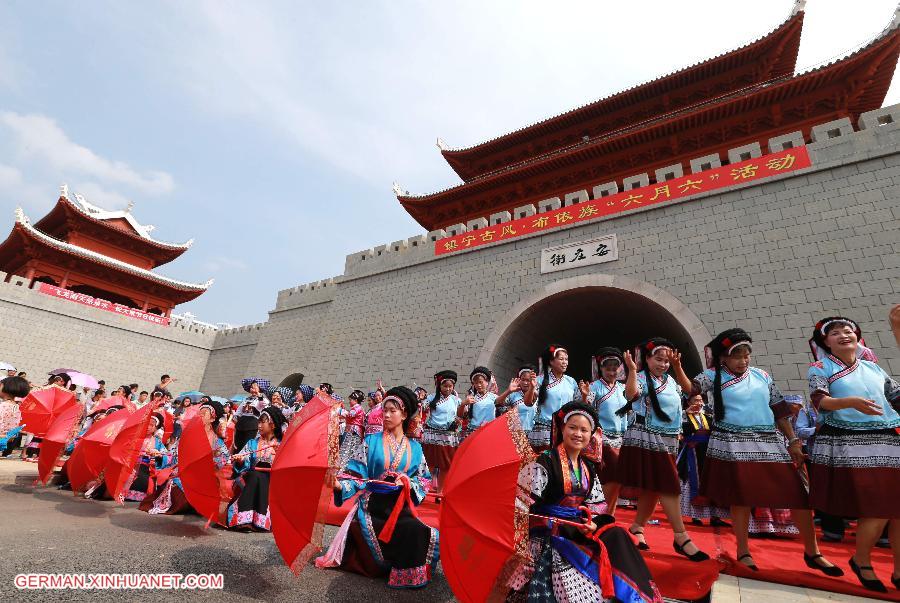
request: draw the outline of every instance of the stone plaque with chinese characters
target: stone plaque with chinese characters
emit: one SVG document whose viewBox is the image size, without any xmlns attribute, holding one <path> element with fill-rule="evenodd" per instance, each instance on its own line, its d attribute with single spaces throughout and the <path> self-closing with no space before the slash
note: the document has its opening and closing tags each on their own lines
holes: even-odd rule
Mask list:
<svg viewBox="0 0 900 603">
<path fill-rule="evenodd" d="M 564 245 L 541 250 L 541 273 L 546 273 L 618 260 L 617 240 L 616 235 L 612 234 L 586 241 Z"/>
</svg>

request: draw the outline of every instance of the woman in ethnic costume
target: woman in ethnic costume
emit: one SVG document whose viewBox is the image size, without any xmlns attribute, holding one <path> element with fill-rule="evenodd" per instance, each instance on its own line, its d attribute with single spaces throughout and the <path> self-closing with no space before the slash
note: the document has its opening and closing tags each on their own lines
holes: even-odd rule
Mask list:
<svg viewBox="0 0 900 603">
<path fill-rule="evenodd" d="M 369 405 L 369 409 L 366 413 L 364 435 L 368 435 L 381 433 L 383 429 L 383 410 L 382 405 L 383 393 L 380 388 L 368 393 Z"/>
<path fill-rule="evenodd" d="M 428 393 L 426 389 L 418 385 L 413 391 L 417 399 L 417 410 L 410 425 L 410 434 L 407 435 L 411 439 L 421 443 L 423 435 L 423 428 L 428 406 Z"/>
<path fill-rule="evenodd" d="M 179 475 L 178 456 L 178 440 L 171 445 L 173 452 L 164 468 L 170 469 L 167 480 L 157 482 L 155 491 L 141 502 L 138 508 L 151 514 L 164 514 L 168 515 L 193 512 L 194 510 L 186 498 Z M 220 403 L 205 397 L 200 405 L 197 415 L 203 422 L 211 445 L 214 464 L 217 472 L 230 474 L 231 453 L 223 440 L 226 426 L 224 406 Z"/>
<path fill-rule="evenodd" d="M 538 394 L 536 403 L 537 407 L 533 430 L 529 434 L 529 441 L 537 452 L 549 448 L 551 441 L 551 428 L 552 416 L 565 404 L 572 401 L 580 401 L 582 398 L 578 383 L 570 376 L 565 374 L 569 363 L 569 355 L 565 348 L 555 344 L 548 347 L 541 355 L 539 366 L 540 374 L 537 379 Z"/>
<path fill-rule="evenodd" d="M 460 437 L 460 443 L 477 429 L 493 420 L 496 416 L 496 402 L 498 398 L 497 393 L 490 391 L 492 386 L 496 391 L 496 383 L 489 368 L 478 366 L 470 374 L 470 380 L 472 387 L 467 396 L 458 407 L 457 414 L 458 418 L 467 420 L 466 426 Z"/>
<path fill-rule="evenodd" d="M 865 588 L 884 593 L 886 588 L 871 568 L 870 553 L 886 525 L 894 557 L 893 585 L 900 590 L 900 452 L 900 385 L 877 364 L 874 353 L 865 346 L 858 323 L 843 317 L 829 317 L 818 322 L 810 342 L 815 360 L 808 370 L 810 397 L 824 424 L 817 434 L 811 458 L 810 473 L 810 500 L 812 507 L 836 516 L 858 518 L 855 553 L 850 559 L 849 565 Z"/>
<path fill-rule="evenodd" d="M 598 471 L 598 478 L 602 486 L 610 515 L 614 515 L 621 486 L 618 480 L 617 466 L 624 435 L 628 425 L 628 416 L 616 413 L 628 403 L 625 397 L 625 376 L 624 354 L 616 347 L 604 347 L 599 350 L 592 360 L 592 375 L 594 379 L 590 386 L 587 402 L 597 412 L 600 426 L 602 430 L 602 450 L 601 461 Z"/>
<path fill-rule="evenodd" d="M 368 434 L 346 467 L 345 472 L 334 484 L 336 505 L 340 505 L 362 490 L 361 495 L 339 529 L 326 554 L 315 561 L 318 567 L 337 567 L 370 577 L 387 577 L 389 586 L 396 588 L 419 588 L 428 584 L 438 561 L 438 531 L 417 519 L 413 508 L 423 501 L 430 485 L 430 474 L 420 445 L 406 437 L 410 419 L 416 411 L 417 401 L 412 391 L 403 386 L 391 388 L 384 397 L 384 429 L 381 434 Z"/>
<path fill-rule="evenodd" d="M 535 401 L 537 396 L 536 375 L 536 369 L 533 365 L 527 364 L 520 367 L 515 378 L 511 380 L 509 388 L 498 397 L 498 416 L 513 410 L 518 413 L 522 430 L 527 434 L 533 430 L 537 408 Z"/>
<path fill-rule="evenodd" d="M 163 414 L 154 412 L 148 425 L 146 436 L 142 443 L 137 464 L 124 488 L 123 493 L 124 500 L 140 502 L 154 491 L 156 470 L 161 469 L 167 466 L 168 452 L 161 439 L 155 432 L 163 428 L 164 422 Z"/>
<path fill-rule="evenodd" d="M 595 410 L 586 403 L 573 402 L 565 405 L 554 415 L 553 447 L 539 455 L 536 461 L 524 467 L 519 476 L 520 493 L 526 494 L 531 516 L 529 522 L 529 559 L 516 568 L 509 579 L 508 601 L 550 602 L 559 603 L 616 600 L 634 602 L 662 601 L 651 575 L 631 538 L 623 528 L 615 526 L 614 518 L 606 513 L 596 465 L 581 454 L 590 444 L 599 423 Z M 585 525 L 579 527 L 551 522 L 533 515 L 556 518 Z"/>
<path fill-rule="evenodd" d="M 721 527 L 731 527 L 724 519 L 729 517 L 728 510 L 708 504 L 708 500 L 700 496 L 700 481 L 705 463 L 708 446 L 711 434 L 712 416 L 707 413 L 705 406 L 700 411 L 684 413 L 684 420 L 682 426 L 682 438 L 679 445 L 679 451 L 676 464 L 681 485 L 680 501 L 682 516 L 691 518 L 691 525 L 703 526 L 702 519 L 710 519 L 710 526 Z"/>
<path fill-rule="evenodd" d="M 440 493 L 445 473 L 449 471 L 455 451 L 459 444 L 457 412 L 461 402 L 455 391 L 458 376 L 456 372 L 451 370 L 443 370 L 434 375 L 435 393 L 428 399 L 429 407 L 428 417 L 423 428 L 422 449 L 429 465 L 435 473 L 436 489 Z"/>
<path fill-rule="evenodd" d="M 246 442 L 241 451 L 233 457 L 235 473 L 235 489 L 239 491 L 229 506 L 227 512 L 227 528 L 242 530 L 270 531 L 271 527 L 269 508 L 269 494 L 270 471 L 282 437 L 282 429 L 287 422 L 278 408 L 269 406 L 260 413 L 259 426 L 259 436 Z"/>
<path fill-rule="evenodd" d="M 365 400 L 366 396 L 361 390 L 355 390 L 349 395 L 350 409 L 340 408 L 339 412 L 345 424 L 345 431 L 340 445 L 339 462 L 340 466 L 346 465 L 350 458 L 362 441 L 364 433 L 365 412 L 362 405 Z"/>
<path fill-rule="evenodd" d="M 695 546 L 685 528 L 680 508 L 681 486 L 675 463 L 682 423 L 683 389 L 690 390 L 691 383 L 681 367 L 681 355 L 670 341 L 659 337 L 646 340 L 635 351 L 636 360 L 627 352 L 624 357 L 628 371 L 625 394 L 628 404 L 616 412 L 622 417 L 633 407 L 636 417 L 625 433 L 618 463 L 619 481 L 623 487 L 639 489 L 636 519 L 629 529 L 639 540 L 638 548 L 649 549 L 643 537 L 644 527 L 659 500 L 673 530 L 673 549 L 695 563 L 706 560 L 710 557 Z M 675 379 L 668 372 L 671 367 Z"/>
<path fill-rule="evenodd" d="M 804 559 L 807 566 L 833 577 L 844 574 L 820 554 L 807 493 L 799 470 L 805 461 L 800 440 L 794 435 L 790 406 L 768 373 L 751 365 L 752 339 L 743 329 L 735 328 L 720 333 L 706 348 L 706 370 L 693 379 L 692 395 L 712 395 L 714 421 L 707 448 L 700 486 L 701 497 L 720 507 L 729 507 L 737 545 L 737 559 L 753 570 L 757 569 L 749 550 L 748 534 L 752 508 L 792 509 L 791 514 L 804 543 Z M 786 449 L 784 437 L 791 443 Z"/>
</svg>

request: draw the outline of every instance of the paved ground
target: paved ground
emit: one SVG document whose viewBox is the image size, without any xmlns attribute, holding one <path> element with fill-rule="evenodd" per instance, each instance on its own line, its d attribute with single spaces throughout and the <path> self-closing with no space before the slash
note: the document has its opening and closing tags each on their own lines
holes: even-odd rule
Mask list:
<svg viewBox="0 0 900 603">
<path fill-rule="evenodd" d="M 332 570 L 318 570 L 310 565 L 298 579 L 285 566 L 270 534 L 245 534 L 216 529 L 205 530 L 201 518 L 194 516 L 151 516 L 136 509 L 134 502 L 121 507 L 111 502 L 92 501 L 74 497 L 71 492 L 30 485 L 36 477 L 36 465 L 4 458 L 0 465 L 0 601 L 144 601 L 175 598 L 172 591 L 19 591 L 13 585 L 14 575 L 26 572 L 61 573 L 224 573 L 224 591 L 178 591 L 179 600 L 213 599 L 278 601 L 351 601 L 357 603 L 375 600 L 445 602 L 455 600 L 441 573 L 424 591 L 399 591 L 388 589 L 384 583 Z M 326 533 L 326 546 L 335 530 L 330 527 Z"/>
</svg>

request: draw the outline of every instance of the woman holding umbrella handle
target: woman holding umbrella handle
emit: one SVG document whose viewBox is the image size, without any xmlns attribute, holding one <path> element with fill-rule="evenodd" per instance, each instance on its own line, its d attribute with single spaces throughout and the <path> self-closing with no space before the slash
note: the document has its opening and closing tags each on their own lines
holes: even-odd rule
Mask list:
<svg viewBox="0 0 900 603">
<path fill-rule="evenodd" d="M 438 549 L 438 532 L 418 519 L 415 508 L 425 497 L 431 478 L 420 444 L 405 435 L 418 406 L 418 401 L 414 393 L 406 387 L 393 387 L 383 398 L 384 432 L 367 435 L 345 468 L 351 479 L 331 479 L 336 504 L 340 505 L 361 491 L 354 508 L 347 516 L 325 555 L 316 560 L 317 567 L 337 567 L 370 577 L 387 578 L 389 586 L 397 588 L 417 588 L 426 586 L 431 579 Z"/>
<path fill-rule="evenodd" d="M 631 537 L 623 528 L 615 526 L 615 521 L 602 505 L 604 499 L 595 463 L 584 454 L 599 424 L 596 410 L 583 402 L 569 402 L 553 414 L 552 447 L 538 456 L 536 461 L 525 466 L 519 474 L 519 487 L 529 508 L 528 555 L 512 573 L 507 583 L 511 600 L 568 601 L 599 601 L 617 597 L 622 600 L 661 601 L 660 595 L 644 562 Z"/>
</svg>

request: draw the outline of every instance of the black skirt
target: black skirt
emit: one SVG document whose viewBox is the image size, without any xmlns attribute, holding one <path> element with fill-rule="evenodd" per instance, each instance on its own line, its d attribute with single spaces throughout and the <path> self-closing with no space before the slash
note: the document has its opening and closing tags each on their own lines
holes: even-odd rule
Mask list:
<svg viewBox="0 0 900 603">
<path fill-rule="evenodd" d="M 271 528 L 271 521 L 269 513 L 269 504 L 270 464 L 261 462 L 235 482 L 240 491 L 228 507 L 227 518 L 227 527 L 239 529 L 249 529 L 268 532 Z"/>
</svg>

